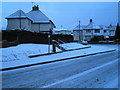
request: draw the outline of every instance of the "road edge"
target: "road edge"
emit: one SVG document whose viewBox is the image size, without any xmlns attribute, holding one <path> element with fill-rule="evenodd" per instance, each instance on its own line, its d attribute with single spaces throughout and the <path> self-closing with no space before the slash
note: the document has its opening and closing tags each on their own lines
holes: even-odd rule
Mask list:
<svg viewBox="0 0 120 90">
<path fill-rule="evenodd" d="M 15 69 L 28 67 L 38 65 L 50 63 L 61 61 L 66 61 L 64 60 L 72 59 L 76 58 L 89 56 L 103 53 L 112 52 L 117 50 L 115 49 L 113 50 L 112 50 L 101 52 L 93 53 L 85 55 L 77 56 L 68 58 L 58 59 L 53 61 L 49 61 L 43 62 L 32 64 L 20 66 L 15 67 L 11 67 L 2 69 L 0 69 L 0 71 L 6 71 Z"/>
</svg>

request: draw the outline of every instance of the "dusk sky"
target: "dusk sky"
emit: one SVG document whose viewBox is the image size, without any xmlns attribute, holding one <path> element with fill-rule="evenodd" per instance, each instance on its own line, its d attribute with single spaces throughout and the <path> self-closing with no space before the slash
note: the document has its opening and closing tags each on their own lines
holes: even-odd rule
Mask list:
<svg viewBox="0 0 120 90">
<path fill-rule="evenodd" d="M 89 19 L 91 19 L 92 18 L 94 23 L 98 25 L 109 25 L 111 24 L 116 25 L 118 21 L 118 3 L 116 2 L 33 2 L 35 3 L 29 2 L 3 2 L 2 5 L 2 22 L 3 28 L 6 28 L 7 22 L 7 20 L 5 20 L 5 16 L 6 17 L 20 9 L 24 11 L 26 13 L 30 11 L 33 5 L 39 5 L 40 10 L 48 17 L 54 22 L 57 28 L 61 28 L 61 26 L 62 26 L 67 29 L 74 29 L 75 26 L 78 25 L 78 21 L 80 20 L 81 21 L 81 25 L 85 25 L 89 23 Z"/>
</svg>

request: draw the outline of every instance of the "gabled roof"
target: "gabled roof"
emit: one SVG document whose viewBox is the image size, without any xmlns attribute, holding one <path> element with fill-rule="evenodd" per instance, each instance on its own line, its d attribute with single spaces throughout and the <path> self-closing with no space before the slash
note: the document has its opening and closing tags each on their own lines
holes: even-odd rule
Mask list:
<svg viewBox="0 0 120 90">
<path fill-rule="evenodd" d="M 9 18 L 13 19 L 22 18 L 27 18 L 33 22 L 31 23 L 52 23 L 54 25 L 54 29 L 56 27 L 54 23 L 44 14 L 40 11 L 38 5 L 31 8 L 34 8 L 29 12 L 27 14 L 21 10 L 19 10 L 12 14 L 7 17 L 5 18 L 7 19 L 11 19 Z"/>
<path fill-rule="evenodd" d="M 7 17 L 6 18 L 6 19 L 15 18 L 28 18 L 26 14 L 21 10 L 20 10 L 16 11 L 16 12 L 12 14 Z"/>
<path fill-rule="evenodd" d="M 33 22 L 34 23 L 49 23 L 49 18 L 45 15 L 39 10 L 33 11 L 33 10 L 27 13 L 28 18 L 30 18 Z"/>
<path fill-rule="evenodd" d="M 108 30 L 108 27 L 106 26 L 100 25 L 100 28 L 104 30 Z"/>
</svg>

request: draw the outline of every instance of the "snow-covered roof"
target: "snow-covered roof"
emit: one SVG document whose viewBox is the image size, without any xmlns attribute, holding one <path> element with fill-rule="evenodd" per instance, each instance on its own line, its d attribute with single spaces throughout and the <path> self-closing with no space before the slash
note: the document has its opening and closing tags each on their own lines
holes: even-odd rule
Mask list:
<svg viewBox="0 0 120 90">
<path fill-rule="evenodd" d="M 34 23 L 49 23 L 49 18 L 45 15 L 39 10 L 33 11 L 33 10 L 29 12 L 28 11 L 27 15 L 33 22 Z"/>
<path fill-rule="evenodd" d="M 87 25 L 80 25 L 80 27 L 79 26 L 78 24 L 74 29 L 75 30 L 79 30 L 79 29 L 80 28 L 80 30 L 88 29 L 101 29 L 101 27 L 100 26 L 95 24 L 92 22 L 91 22 Z"/>
<path fill-rule="evenodd" d="M 24 14 L 26 13 L 21 10 L 20 10 L 16 11 L 16 12 L 12 14 L 7 17 L 6 18 L 6 19 L 13 18 L 28 18 L 26 14 Z"/>
<path fill-rule="evenodd" d="M 55 28 L 52 30 L 57 31 L 73 31 L 71 30 L 62 28 L 60 29 Z"/>
<path fill-rule="evenodd" d="M 78 25 L 73 29 L 75 30 L 79 30 L 79 27 L 81 31 L 82 30 L 87 26 L 85 25 L 80 25 L 80 28 L 79 25 Z"/>
<path fill-rule="evenodd" d="M 101 29 L 106 30 L 108 30 L 108 27 L 106 26 L 101 26 Z"/>
<path fill-rule="evenodd" d="M 27 18 L 33 22 L 34 23 L 51 23 L 55 26 L 53 27 L 56 27 L 54 23 L 44 14 L 40 11 L 38 5 L 33 7 L 31 8 L 33 8 L 30 12 L 26 13 L 21 10 L 19 10 L 5 18 L 7 19 L 12 18 L 12 19 L 17 18 Z"/>
<path fill-rule="evenodd" d="M 100 26 L 96 25 L 92 22 L 91 22 L 83 29 L 100 29 Z"/>
<path fill-rule="evenodd" d="M 116 30 L 116 26 L 110 26 L 109 25 L 108 30 Z"/>
</svg>

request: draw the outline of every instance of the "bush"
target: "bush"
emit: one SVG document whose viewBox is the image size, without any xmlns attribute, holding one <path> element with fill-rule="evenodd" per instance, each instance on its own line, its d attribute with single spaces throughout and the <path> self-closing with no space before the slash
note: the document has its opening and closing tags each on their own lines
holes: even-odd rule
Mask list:
<svg viewBox="0 0 120 90">
<path fill-rule="evenodd" d="M 48 34 L 46 33 L 39 33 L 33 32 L 22 30 L 6 30 L 2 31 L 2 38 L 3 40 L 7 40 L 8 42 L 12 42 L 16 41 L 19 43 L 17 44 L 28 43 L 43 44 L 48 44 Z M 55 35 L 52 35 L 51 37 L 50 44 L 53 38 L 54 39 L 56 40 L 59 39 L 65 42 L 73 42 L 73 36 L 71 35 L 66 35 L 59 34 Z"/>
<path fill-rule="evenodd" d="M 91 40 L 91 41 L 95 41 L 98 42 L 102 40 L 104 40 L 104 36 L 94 36 Z"/>
</svg>

